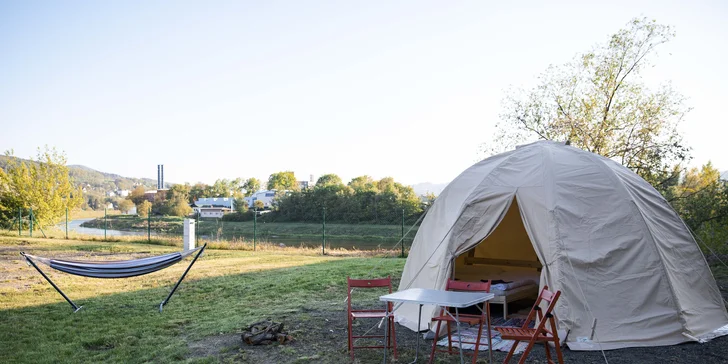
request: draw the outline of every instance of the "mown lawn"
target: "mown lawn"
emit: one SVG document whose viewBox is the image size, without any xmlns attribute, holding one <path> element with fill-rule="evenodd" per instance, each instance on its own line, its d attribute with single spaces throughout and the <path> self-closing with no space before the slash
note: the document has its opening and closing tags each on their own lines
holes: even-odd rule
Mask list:
<svg viewBox="0 0 728 364">
<path fill-rule="evenodd" d="M 310 330 L 336 330 L 338 336 L 346 326 L 340 322 L 345 316 L 346 276 L 399 276 L 405 260 L 397 258 L 370 258 L 322 256 L 295 249 L 251 252 L 245 251 L 208 250 L 198 261 L 162 313 L 157 310 L 158 305 L 189 263 L 190 258 L 170 268 L 148 275 L 134 278 L 105 280 L 72 276 L 39 265 L 83 309 L 74 315 L 70 307 L 34 269 L 21 260 L 19 252 L 24 251 L 40 256 L 85 259 L 127 259 L 176 251 L 175 247 L 117 242 L 113 243 L 31 238 L 0 237 L 0 363 L 108 362 L 131 363 L 184 361 L 189 362 L 250 361 L 261 362 L 253 357 L 273 358 L 272 362 L 319 361 L 338 362 L 347 359 L 345 334 L 335 345 L 314 338 L 309 345 L 272 346 L 249 352 L 240 344 L 239 333 L 243 326 L 267 317 L 286 322 L 298 342 L 309 340 L 320 333 L 307 332 L 307 324 L 315 324 Z M 337 317 L 338 323 L 329 328 L 326 322 L 328 316 Z"/>
</svg>

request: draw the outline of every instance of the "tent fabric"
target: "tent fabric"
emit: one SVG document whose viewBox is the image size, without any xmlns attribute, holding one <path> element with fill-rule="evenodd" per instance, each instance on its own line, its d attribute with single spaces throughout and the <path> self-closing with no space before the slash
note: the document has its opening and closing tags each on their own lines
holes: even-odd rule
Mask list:
<svg viewBox="0 0 728 364">
<path fill-rule="evenodd" d="M 43 263 L 54 269 L 67 273 L 82 276 L 96 278 L 124 278 L 142 275 L 154 272 L 166 268 L 179 262 L 187 256 L 202 248 L 181 252 L 177 252 L 163 255 L 132 260 L 116 261 L 100 261 L 96 262 L 88 261 L 79 261 L 52 259 L 38 257 L 28 254 L 25 255 L 35 260 Z"/>
<path fill-rule="evenodd" d="M 684 223 L 661 195 L 648 183 L 627 168 L 612 160 L 558 142 L 540 141 L 485 159 L 466 170 L 446 187 L 430 209 L 417 233 L 404 268 L 399 289 L 414 288 L 444 289 L 447 279 L 464 264 L 464 255 L 495 259 L 510 259 L 541 262 L 540 285 L 563 292 L 555 310 L 560 331 L 569 331 L 569 347 L 575 350 L 613 349 L 626 347 L 670 345 L 710 336 L 715 330 L 728 324 L 728 316 L 716 283 L 701 251 Z M 418 306 L 405 304 L 395 309 L 398 323 L 416 330 Z M 436 308 L 424 305 L 422 325 L 418 331 L 425 330 Z M 469 272 L 482 267 L 484 280 L 494 266 L 470 265 Z M 594 319 L 596 323 L 593 339 L 598 345 L 590 341 Z M 495 269 L 517 269 L 504 265 Z"/>
</svg>

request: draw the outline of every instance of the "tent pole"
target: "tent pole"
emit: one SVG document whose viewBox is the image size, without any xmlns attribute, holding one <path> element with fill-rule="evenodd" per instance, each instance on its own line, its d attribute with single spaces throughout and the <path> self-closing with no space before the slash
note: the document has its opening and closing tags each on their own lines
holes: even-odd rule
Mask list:
<svg viewBox="0 0 728 364">
<path fill-rule="evenodd" d="M 160 314 L 162 311 L 164 306 L 175 292 L 181 282 L 185 277 L 193 265 L 205 249 L 207 244 L 204 244 L 200 251 L 196 254 L 194 258 L 183 274 L 177 282 L 167 297 L 160 303 L 159 308 Z"/>
<path fill-rule="evenodd" d="M 65 295 L 50 279 L 24 252 L 19 252 L 26 260 L 30 264 L 49 282 L 52 286 L 73 308 L 75 313 L 79 311 L 83 306 L 78 306 Z"/>
</svg>

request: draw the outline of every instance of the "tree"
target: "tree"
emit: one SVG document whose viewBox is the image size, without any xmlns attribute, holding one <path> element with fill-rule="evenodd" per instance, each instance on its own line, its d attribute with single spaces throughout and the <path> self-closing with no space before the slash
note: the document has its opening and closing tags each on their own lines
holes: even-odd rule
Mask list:
<svg viewBox="0 0 728 364">
<path fill-rule="evenodd" d="M 5 172 L 0 168 L 0 215 L 6 219 L 10 220 L 17 215 L 18 209 L 22 209 L 27 215 L 31 207 L 38 223 L 42 225 L 51 225 L 61 220 L 67 209 L 72 209 L 80 206 L 83 202 L 82 190 L 78 187 L 74 187 L 66 165 L 67 159 L 64 153 L 58 151 L 54 148 L 50 149 L 46 146 L 44 150 L 38 148 L 36 160 L 25 161 L 12 155 L 12 151 L 6 152 L 7 162 Z"/>
<path fill-rule="evenodd" d="M 206 191 L 208 190 L 209 186 L 203 183 L 198 183 L 191 187 L 189 194 L 188 201 L 191 205 L 193 203 L 201 198 L 206 197 Z"/>
<path fill-rule="evenodd" d="M 269 190 L 277 190 L 281 191 L 288 190 L 298 190 L 298 183 L 295 177 L 294 172 L 290 171 L 284 171 L 271 174 L 268 179 L 267 188 Z"/>
<path fill-rule="evenodd" d="M 239 197 L 234 199 L 234 208 L 236 213 L 242 214 L 248 211 L 248 203 L 241 197 Z"/>
<path fill-rule="evenodd" d="M 137 186 L 134 190 L 132 190 L 130 194 L 127 198 L 133 202 L 134 204 L 138 206 L 142 201 L 146 200 L 144 187 L 140 185 L 141 186 Z"/>
<path fill-rule="evenodd" d="M 355 177 L 349 182 L 348 186 L 352 188 L 356 193 L 370 191 L 377 193 L 377 186 L 374 180 L 369 176 L 365 175 L 363 176 Z"/>
<path fill-rule="evenodd" d="M 137 205 L 137 212 L 138 216 L 144 218 L 148 217 L 149 212 L 152 207 L 152 203 L 147 200 L 143 200 L 140 204 Z"/>
<path fill-rule="evenodd" d="M 125 214 L 129 212 L 134 206 L 133 202 L 131 200 L 127 199 L 123 199 L 118 203 L 118 207 L 121 212 Z"/>
<path fill-rule="evenodd" d="M 260 200 L 256 200 L 254 203 L 254 205 L 255 209 L 259 211 L 264 209 L 265 208 L 265 204 Z"/>
<path fill-rule="evenodd" d="M 316 183 L 316 188 L 321 188 L 331 186 L 343 186 L 343 183 L 341 179 L 338 175 L 334 174 L 325 174 L 318 178 L 317 182 Z"/>
<path fill-rule="evenodd" d="M 684 98 L 667 83 L 653 92 L 641 81 L 641 72 L 649 65 L 657 47 L 673 38 L 674 34 L 671 28 L 643 18 L 630 20 L 626 29 L 622 29 L 612 36 L 607 44 L 598 45 L 594 50 L 578 55 L 573 61 L 562 66 L 550 66 L 540 78 L 538 86 L 528 91 L 514 90 L 504 100 L 505 109 L 496 128 L 495 140 L 485 147 L 486 152 L 493 153 L 512 148 L 516 144 L 536 139 L 567 141 L 579 148 L 611 158 L 630 168 L 657 187 L 675 173 L 673 167 L 689 158 L 689 148 L 685 146 L 677 127 L 689 109 L 684 106 Z"/>
<path fill-rule="evenodd" d="M 177 195 L 173 198 L 165 201 L 165 209 L 164 214 L 166 215 L 177 216 L 182 217 L 187 216 L 193 212 L 186 199 L 179 195 Z"/>
<path fill-rule="evenodd" d="M 242 187 L 245 191 L 245 196 L 247 197 L 251 196 L 257 191 L 260 189 L 261 184 L 260 180 L 259 180 L 255 178 L 248 178 L 245 182 Z"/>
</svg>

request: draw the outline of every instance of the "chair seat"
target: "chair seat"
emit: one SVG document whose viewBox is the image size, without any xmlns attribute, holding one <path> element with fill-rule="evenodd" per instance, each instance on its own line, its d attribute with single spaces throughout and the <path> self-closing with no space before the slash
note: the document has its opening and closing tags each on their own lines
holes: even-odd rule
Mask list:
<svg viewBox="0 0 728 364">
<path fill-rule="evenodd" d="M 386 312 L 384 311 L 369 311 L 359 312 L 353 311 L 350 313 L 353 318 L 382 318 L 386 316 Z"/>
<path fill-rule="evenodd" d="M 513 340 L 529 340 L 536 335 L 536 329 L 530 328 L 526 328 L 500 327 L 495 327 L 494 329 L 501 333 L 502 339 Z M 536 341 L 553 340 L 552 336 L 543 332 L 541 332 Z"/>
<path fill-rule="evenodd" d="M 459 315 L 460 323 L 467 323 L 472 325 L 482 323 L 483 321 L 481 316 L 471 315 Z M 456 322 L 455 318 L 448 315 L 443 315 L 441 316 L 436 316 L 431 320 L 435 321 Z"/>
</svg>

